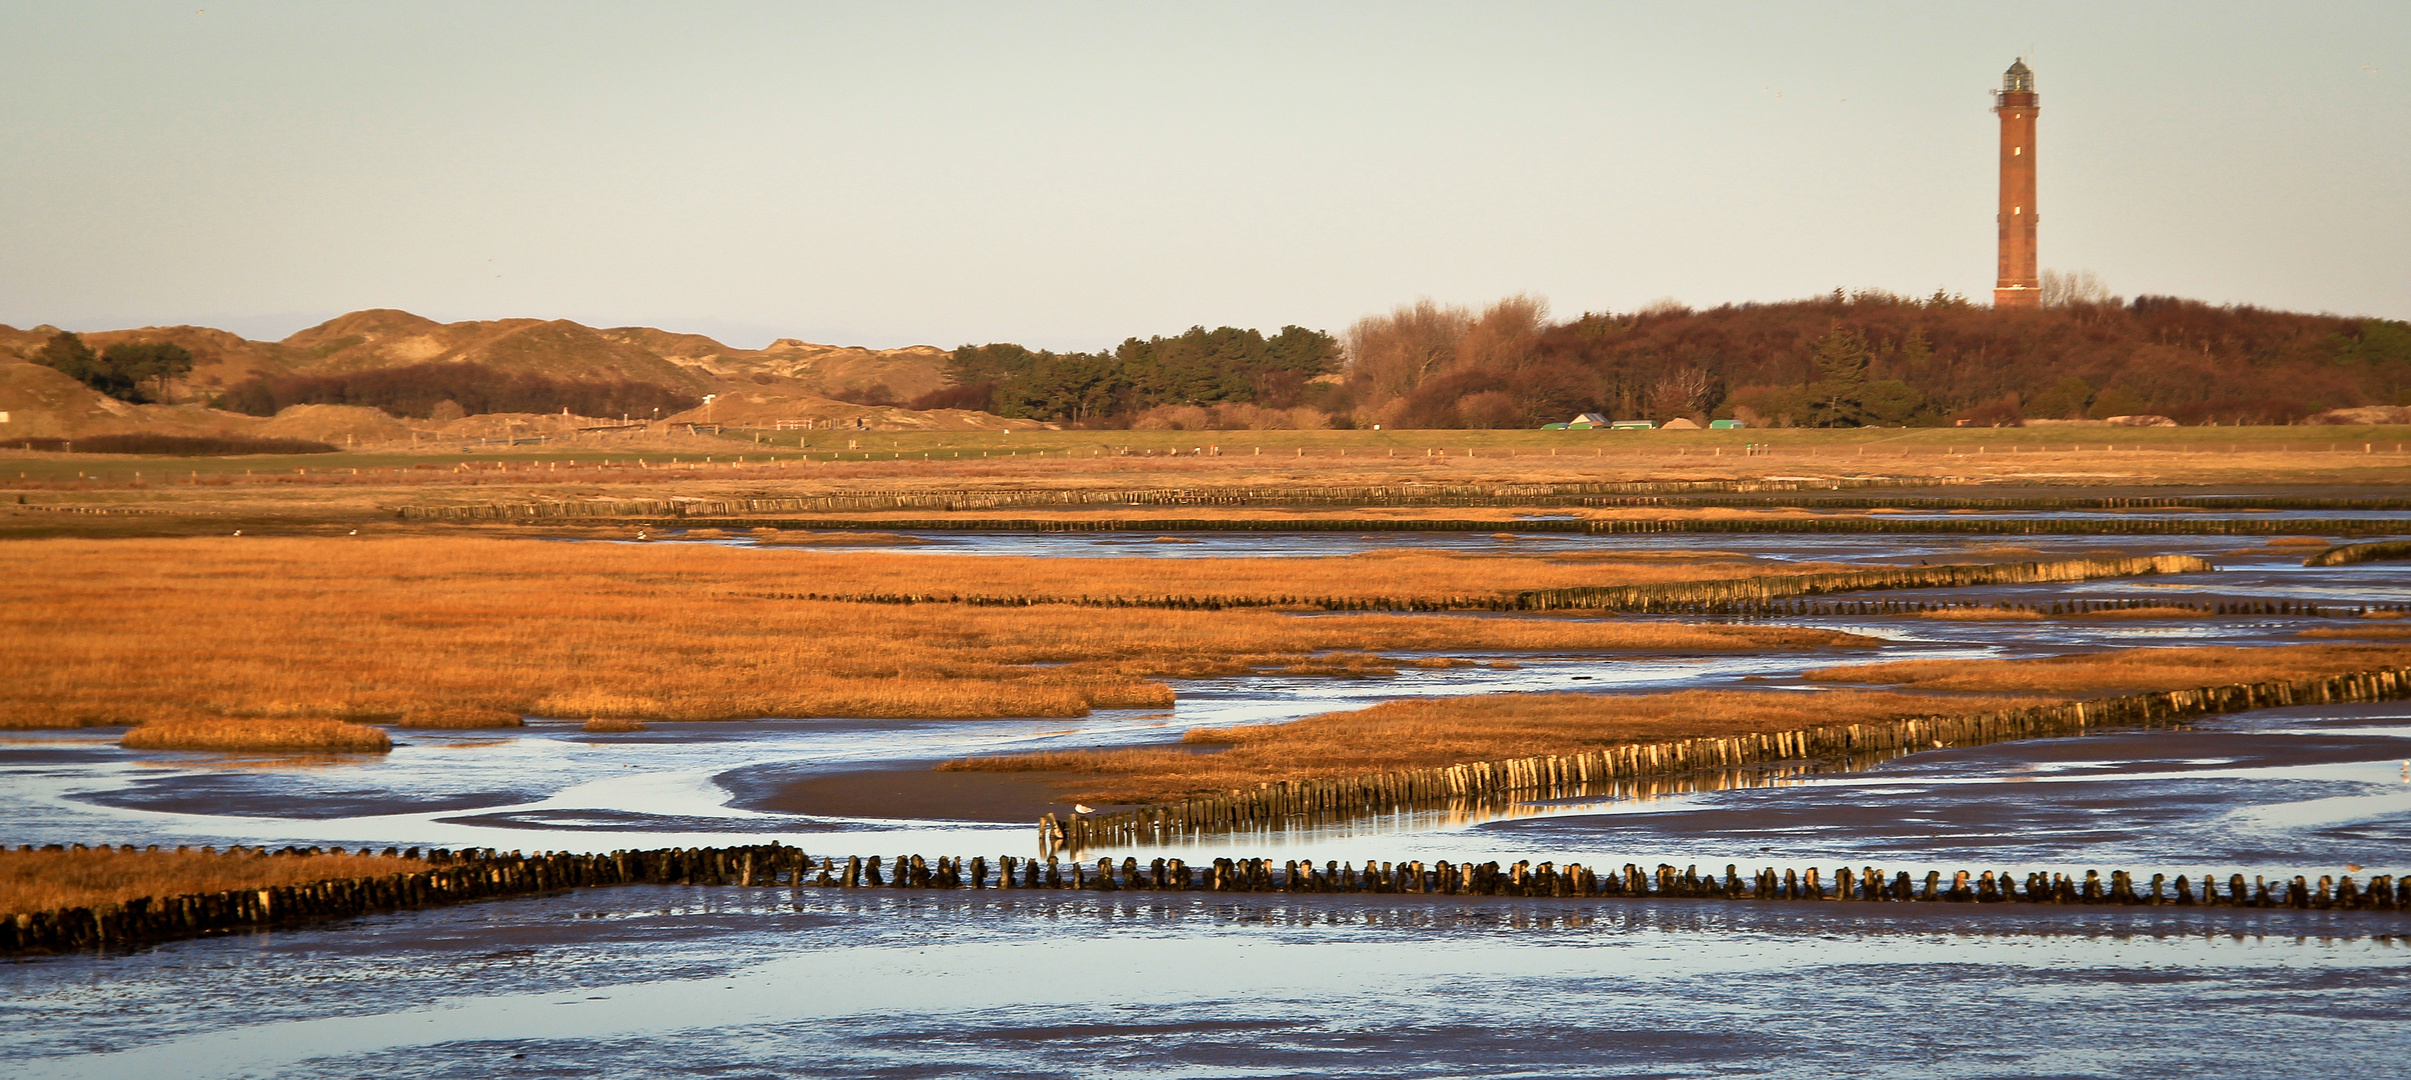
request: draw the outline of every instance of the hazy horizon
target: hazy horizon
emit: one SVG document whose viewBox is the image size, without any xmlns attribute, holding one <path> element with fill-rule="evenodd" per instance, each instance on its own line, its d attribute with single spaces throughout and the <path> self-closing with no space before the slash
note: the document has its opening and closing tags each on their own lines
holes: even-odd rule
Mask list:
<svg viewBox="0 0 2411 1080">
<path fill-rule="evenodd" d="M 1995 126 L 1986 93 L 2020 54 L 2037 71 L 2042 265 L 2098 273 L 2112 290 L 2352 315 L 2411 318 L 2411 14 L 2400 5 L 1956 8 L 1643 5 L 1121 7 L 422 5 L 386 8 L 194 1 L 186 5 L 0 5 L 20 54 L 0 75 L 10 153 L 0 166 L 0 323 L 94 329 L 195 322 L 271 340 L 349 310 L 391 306 L 443 321 L 532 316 L 703 333 L 744 348 L 784 336 L 872 347 L 1002 340 L 1085 349 L 1199 324 L 1330 329 L 1422 297 L 1469 305 L 1528 291 L 1563 316 L 1672 298 L 1697 306 L 1794 299 L 1845 287 L 1990 296 Z"/>
</svg>

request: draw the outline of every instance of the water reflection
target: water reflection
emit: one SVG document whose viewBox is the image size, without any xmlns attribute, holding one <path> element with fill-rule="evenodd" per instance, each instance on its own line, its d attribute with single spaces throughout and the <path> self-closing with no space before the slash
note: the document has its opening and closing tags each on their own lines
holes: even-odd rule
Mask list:
<svg viewBox="0 0 2411 1080">
<path fill-rule="evenodd" d="M 1902 1069 L 1942 1077 L 2084 1073 L 2191 1074 L 2203 1060 L 2267 1060 L 2270 1046 L 2285 1046 L 2282 1072 L 2362 1072 L 2400 1048 L 2399 997 L 2411 988 L 2411 951 L 2389 913 L 2028 908 L 1972 912 L 1954 905 L 1765 905 L 1664 901 L 1092 894 L 794 894 L 785 890 L 634 887 L 448 909 L 228 940 L 181 943 L 101 962 L 41 962 L 0 967 L 0 1076 L 55 1078 L 416 1075 L 657 1076 L 709 1070 L 754 1075 L 1264 1076 L 1269 1075 L 1670 1075 L 1700 1070 L 1760 1075 Z"/>
</svg>

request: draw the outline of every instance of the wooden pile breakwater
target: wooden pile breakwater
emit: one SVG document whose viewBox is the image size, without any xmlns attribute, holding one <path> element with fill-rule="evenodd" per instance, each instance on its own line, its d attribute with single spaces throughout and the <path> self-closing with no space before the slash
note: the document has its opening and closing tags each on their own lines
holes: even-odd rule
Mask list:
<svg viewBox="0 0 2411 1080">
<path fill-rule="evenodd" d="M 785 498 L 576 500 L 392 508 L 400 518 L 437 521 L 515 521 L 630 518 L 751 517 L 821 513 L 933 511 L 946 513 L 1014 508 L 1332 506 L 1634 509 L 1657 507 L 1924 511 L 2325 510 L 2411 510 L 2411 497 L 2217 496 L 2021 496 L 1839 495 L 1826 492 L 1908 490 L 1955 486 L 1955 480 L 1922 478 L 1838 478 L 1590 483 L 1319 485 L 1250 485 L 1152 489 L 1050 488 L 864 489 Z"/>
<path fill-rule="evenodd" d="M 989 517 L 863 518 L 806 517 L 639 503 L 619 504 L 540 504 L 529 507 L 404 508 L 402 517 L 439 521 L 668 526 L 818 531 L 1041 533 L 1496 533 L 1603 536 L 1681 534 L 1928 535 L 2037 536 L 2050 535 L 2273 536 L 2391 534 L 2411 530 L 2411 520 L 2374 519 L 2094 518 L 1928 518 L 1850 515 L 1768 518 L 1559 519 L 1185 518 L 1050 519 Z M 619 512 L 547 514 L 535 509 L 619 505 Z"/>
<path fill-rule="evenodd" d="M 1647 585 L 1592 587 L 1528 591 L 1517 594 L 1517 610 L 1593 609 L 1632 612 L 1687 611 L 1744 608 L 1784 598 L 1840 592 L 1962 587 L 2083 581 L 2096 579 L 2212 571 L 2213 564 L 2194 556 L 2154 556 L 2148 557 L 1884 568 L 1861 571 Z"/>
<path fill-rule="evenodd" d="M 1568 483 L 1327 485 L 1248 485 L 1147 489 L 1010 487 L 1000 488 L 854 490 L 814 496 L 717 500 L 699 498 L 554 501 L 394 508 L 405 519 L 457 521 L 633 517 L 667 517 L 926 510 L 949 512 L 1001 508 L 1151 506 L 1234 507 L 1256 505 L 1449 507 L 1622 505 L 1614 502 L 1589 503 L 1582 500 L 1650 499 L 1694 495 L 1779 493 L 1948 486 L 1951 480 L 1854 478 Z"/>
<path fill-rule="evenodd" d="M 2303 565 L 2307 567 L 2317 567 L 2347 565 L 2377 561 L 2411 559 L 2411 539 L 2338 546 L 2318 553 L 2306 559 Z"/>
<path fill-rule="evenodd" d="M 2164 727 L 2205 715 L 2298 705 L 2411 699 L 2411 667 L 2380 669 L 2309 680 L 2256 682 L 2122 696 L 1968 715 L 1933 715 L 1872 724 L 1833 725 L 1789 731 L 1616 746 L 1582 754 L 1541 756 L 1343 777 L 1269 783 L 1252 790 L 1087 816 L 1046 815 L 1038 821 L 1041 843 L 1073 851 L 1102 846 L 1171 842 L 1196 833 L 1250 830 L 1387 813 L 1444 800 L 1517 796 L 1538 800 L 1591 797 L 1594 784 L 1816 758 L 1837 758 L 2078 734 L 2109 727 Z"/>
<path fill-rule="evenodd" d="M 1367 861 L 1361 871 L 1351 863 L 1219 858 L 1199 867 L 1175 859 L 1072 861 L 1004 856 L 991 865 L 986 858 L 899 856 L 883 867 L 880 856 L 812 857 L 797 848 L 774 845 L 524 856 L 516 852 L 436 852 L 423 872 L 203 895 L 149 898 L 90 908 L 0 916 L 0 955 L 116 949 L 165 940 L 297 925 L 374 913 L 611 885 L 660 884 L 827 890 L 1052 890 L 1596 898 L 2137 905 L 2411 911 L 2411 875 L 2323 876 L 2316 882 L 2230 875 L 2223 894 L 2213 874 L 2203 874 L 2198 895 L 2190 876 L 2153 873 L 2146 884 L 2130 872 L 2070 874 L 1959 871 L 1945 884 L 1940 871 L 1927 871 L 1920 886 L 1905 870 L 1889 878 L 1877 867 L 1839 867 L 1826 879 L 1818 869 L 1761 869 L 1746 879 L 1729 863 L 1722 877 L 1661 863 L 1651 872 L 1634 863 L 1601 871 L 1578 863 Z"/>
<path fill-rule="evenodd" d="M 328 919 L 591 886 L 642 883 L 685 884 L 767 884 L 782 872 L 792 877 L 804 857 L 798 850 L 773 844 L 745 847 L 614 852 L 607 854 L 461 852 L 384 849 L 383 855 L 425 860 L 426 868 L 415 872 L 203 894 L 143 898 L 105 905 L 0 916 L 0 953 L 78 950 L 297 924 Z M 277 855 L 322 854 L 314 849 L 283 848 Z"/>
<path fill-rule="evenodd" d="M 1074 520 L 987 518 L 885 519 L 691 516 L 677 519 L 650 516 L 641 522 L 649 526 L 812 531 L 1165 534 L 1190 532 L 1293 533 L 1510 533 L 1520 535 L 1792 534 L 1848 534 L 2272 536 L 2392 534 L 2411 530 L 2411 519 L 2041 519 L 1837 517 L 1745 519 L 1356 519 L 1352 518 L 1272 519 L 1144 518 Z"/>
<path fill-rule="evenodd" d="M 753 598 L 906 605 L 919 604 L 1019 607 L 1043 605 L 1191 610 L 1275 608 L 1378 612 L 1593 610 L 1624 613 L 1773 615 L 1794 613 L 1786 605 L 1794 598 L 1833 593 L 2063 582 L 2211 571 L 2216 566 L 2192 555 L 1909 567 L 1801 575 L 1772 575 L 1737 579 L 1523 591 L 1516 593 L 1430 597 L 1245 595 L 1060 596 L 941 593 L 746 593 Z"/>
</svg>

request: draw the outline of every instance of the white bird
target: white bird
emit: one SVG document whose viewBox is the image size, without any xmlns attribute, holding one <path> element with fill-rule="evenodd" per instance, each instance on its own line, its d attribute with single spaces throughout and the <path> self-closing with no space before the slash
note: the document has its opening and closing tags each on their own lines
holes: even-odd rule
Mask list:
<svg viewBox="0 0 2411 1080">
<path fill-rule="evenodd" d="M 242 535 L 242 530 L 238 529 L 231 535 L 238 536 Z"/>
<path fill-rule="evenodd" d="M 356 536 L 358 532 L 356 528 L 349 531 L 347 535 Z"/>
<path fill-rule="evenodd" d="M 1074 808 L 1075 814 L 1089 814 L 1095 812 L 1094 808 L 1088 806 L 1084 804 L 1075 803 Z"/>
</svg>

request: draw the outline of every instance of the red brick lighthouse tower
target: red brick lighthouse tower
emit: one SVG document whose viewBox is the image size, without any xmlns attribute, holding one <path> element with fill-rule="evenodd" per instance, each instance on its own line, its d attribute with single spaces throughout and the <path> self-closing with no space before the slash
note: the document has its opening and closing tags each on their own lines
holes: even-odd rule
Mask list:
<svg viewBox="0 0 2411 1080">
<path fill-rule="evenodd" d="M 2041 302 L 2037 249 L 2035 131 L 2040 99 L 2034 90 L 2032 73 L 2020 58 L 2006 70 L 2001 91 L 1997 91 L 1995 111 L 2000 120 L 1999 268 L 1995 292 L 1995 308 L 2038 308 Z"/>
</svg>

